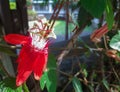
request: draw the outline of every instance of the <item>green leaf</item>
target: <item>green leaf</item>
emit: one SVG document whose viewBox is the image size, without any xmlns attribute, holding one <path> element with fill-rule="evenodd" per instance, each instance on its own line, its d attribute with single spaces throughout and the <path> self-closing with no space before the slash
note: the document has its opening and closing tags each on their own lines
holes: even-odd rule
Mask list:
<svg viewBox="0 0 120 92">
<path fill-rule="evenodd" d="M 0 92 L 22 92 L 22 86 L 18 87 L 16 87 L 15 80 L 15 78 L 8 78 L 4 79 L 4 80 L 0 82 Z"/>
<path fill-rule="evenodd" d="M 114 21 L 114 16 L 111 2 L 110 0 L 106 0 L 106 19 L 109 31 L 110 29 L 111 31 Z"/>
<path fill-rule="evenodd" d="M 43 90 L 46 84 L 47 76 L 47 72 L 44 72 L 44 73 L 41 78 L 40 81 L 40 85 L 42 90 Z"/>
<path fill-rule="evenodd" d="M 25 82 L 22 86 L 22 87 L 24 91 L 25 92 L 29 92 L 29 90 Z"/>
<path fill-rule="evenodd" d="M 49 70 L 47 74 L 47 80 L 46 85 L 48 92 L 56 92 L 57 82 L 57 78 L 56 71 L 54 70 Z"/>
<path fill-rule="evenodd" d="M 57 67 L 56 62 L 55 56 L 53 54 L 49 54 L 47 67 L 48 69 L 52 69 Z"/>
<path fill-rule="evenodd" d="M 105 9 L 106 4 L 105 1 L 106 0 L 81 0 L 81 5 L 94 17 L 99 17 L 97 18 L 101 17 L 101 16 L 103 13 Z"/>
<path fill-rule="evenodd" d="M 7 54 L 11 56 L 18 56 L 16 54 L 12 52 L 13 51 L 5 47 L 1 46 L 0 47 L 0 52 L 6 53 Z"/>
<path fill-rule="evenodd" d="M 8 78 L 4 79 L 1 83 L 0 81 L 0 84 L 4 84 L 4 86 L 9 87 L 13 89 L 16 89 L 15 80 L 15 78 Z"/>
<path fill-rule="evenodd" d="M 54 56 L 55 55 L 50 54 L 48 60 L 47 69 L 48 67 L 47 76 L 47 80 L 46 85 L 48 92 L 56 92 L 57 82 L 57 75 L 55 70 L 57 66 L 56 64 L 56 60 Z"/>
<path fill-rule="evenodd" d="M 109 89 L 109 84 L 106 79 L 103 79 L 102 82 L 106 89 L 109 90 L 110 88 Z"/>
<path fill-rule="evenodd" d="M 120 34 L 116 34 L 116 35 L 111 38 L 113 39 L 111 39 L 109 44 L 111 48 L 115 49 L 116 50 L 120 51 Z"/>
<path fill-rule="evenodd" d="M 0 60 L 0 74 L 1 76 L 5 76 L 5 73 L 2 67 L 1 66 L 1 65 L 2 64 Z"/>
<path fill-rule="evenodd" d="M 88 75 L 88 73 L 86 69 L 83 69 L 83 73 L 85 76 L 86 78 Z"/>
<path fill-rule="evenodd" d="M 88 21 L 88 18 L 89 20 L 91 16 L 90 13 L 89 13 L 82 7 L 80 7 L 77 20 L 79 26 L 80 26 L 85 23 L 88 22 L 88 25 L 90 24 Z"/>
<path fill-rule="evenodd" d="M 50 54 L 48 59 L 47 70 L 48 71 L 45 71 L 41 78 L 40 83 L 41 89 L 43 90 L 45 86 L 46 86 L 46 87 L 48 91 L 49 92 L 56 92 L 57 82 L 57 74 L 55 68 L 56 70 L 56 62 L 55 57 L 51 54 Z"/>
<path fill-rule="evenodd" d="M 88 85 L 88 86 L 90 90 L 90 92 L 94 92 L 94 87 L 90 85 Z"/>
<path fill-rule="evenodd" d="M 117 86 L 117 88 L 118 92 L 120 92 L 120 86 Z"/>
<path fill-rule="evenodd" d="M 78 78 L 74 77 L 72 81 L 74 89 L 75 89 L 75 92 L 83 92 L 82 88 L 81 83 Z"/>
</svg>

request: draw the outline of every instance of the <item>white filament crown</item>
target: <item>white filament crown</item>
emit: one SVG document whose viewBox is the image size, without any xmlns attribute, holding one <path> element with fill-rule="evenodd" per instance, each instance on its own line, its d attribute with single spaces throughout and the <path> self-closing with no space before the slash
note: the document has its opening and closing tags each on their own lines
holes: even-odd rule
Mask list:
<svg viewBox="0 0 120 92">
<path fill-rule="evenodd" d="M 46 36 L 48 37 L 44 37 L 45 33 L 46 32 L 43 32 L 47 30 L 47 26 L 44 30 L 43 27 L 44 24 L 40 23 L 42 22 L 36 21 L 38 22 L 34 22 L 33 26 L 33 30 L 31 27 L 31 30 L 29 30 L 31 38 L 32 38 L 32 43 L 31 43 L 34 47 L 42 50 L 46 45 L 48 41 L 48 40 L 46 39 L 51 37 L 56 39 L 56 35 L 55 34 L 53 31 L 55 30 L 53 28 L 52 31 Z M 37 28 L 34 28 L 34 24 L 38 25 L 37 26 Z M 42 33 L 43 33 L 43 34 L 42 35 Z"/>
</svg>

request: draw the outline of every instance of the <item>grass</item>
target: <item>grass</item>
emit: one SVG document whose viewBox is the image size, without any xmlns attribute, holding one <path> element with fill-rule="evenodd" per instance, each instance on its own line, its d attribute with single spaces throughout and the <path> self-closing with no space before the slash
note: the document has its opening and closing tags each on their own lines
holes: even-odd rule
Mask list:
<svg viewBox="0 0 120 92">
<path fill-rule="evenodd" d="M 66 22 L 61 20 L 57 20 L 55 23 L 54 27 L 55 31 L 54 31 L 56 35 L 65 35 L 65 32 Z M 90 26 L 86 26 L 84 30 L 85 34 L 87 32 L 91 33 L 94 29 Z M 68 30 L 69 30 L 69 34 L 71 34 L 73 29 L 74 29 L 75 26 L 71 23 L 69 23 Z"/>
<path fill-rule="evenodd" d="M 55 23 L 54 27 L 55 31 L 54 31 L 56 35 L 65 35 L 65 32 L 66 22 L 61 20 L 57 20 Z M 73 28 L 74 30 L 74 25 L 71 23 L 69 23 L 69 29 L 68 27 L 69 32 L 72 32 Z"/>
<path fill-rule="evenodd" d="M 54 30 L 56 31 L 54 31 L 56 35 L 63 34 L 65 34 L 65 21 L 56 21 L 54 26 Z"/>
</svg>

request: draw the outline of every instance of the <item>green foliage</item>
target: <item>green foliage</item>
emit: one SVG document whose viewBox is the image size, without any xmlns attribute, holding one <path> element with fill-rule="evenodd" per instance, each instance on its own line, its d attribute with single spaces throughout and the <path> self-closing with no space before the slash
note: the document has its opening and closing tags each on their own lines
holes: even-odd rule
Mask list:
<svg viewBox="0 0 120 92">
<path fill-rule="evenodd" d="M 29 0 L 26 1 L 28 7 L 32 5 L 32 2 Z"/>
<path fill-rule="evenodd" d="M 32 10 L 29 10 L 27 11 L 29 16 L 36 16 L 38 14 L 36 12 Z"/>
<path fill-rule="evenodd" d="M 46 82 L 47 80 L 46 85 L 48 92 L 56 92 L 57 84 L 57 80 L 56 71 L 54 70 L 49 70 L 47 73 L 47 78 Z"/>
<path fill-rule="evenodd" d="M 105 79 L 103 79 L 102 82 L 106 89 L 109 90 L 110 88 L 109 89 L 109 84 L 107 80 Z"/>
<path fill-rule="evenodd" d="M 114 20 L 114 16 L 111 2 L 109 1 L 111 0 L 106 0 L 106 20 L 108 25 L 108 29 L 111 30 L 113 25 Z"/>
<path fill-rule="evenodd" d="M 40 83 L 41 89 L 44 89 L 45 85 L 48 91 L 49 92 L 56 92 L 57 82 L 57 75 L 55 70 L 56 68 L 56 62 L 54 61 L 56 61 L 54 56 L 50 54 L 49 56 L 47 68 L 47 71 L 45 71 L 41 78 Z"/>
<path fill-rule="evenodd" d="M 27 14 L 28 12 L 28 19 L 29 21 L 34 20 L 36 20 L 37 13 L 35 11 L 28 9 Z"/>
<path fill-rule="evenodd" d="M 3 76 L 5 76 L 5 72 L 3 70 L 1 64 L 2 66 L 2 62 L 0 60 L 0 74 L 1 78 Z"/>
<path fill-rule="evenodd" d="M 29 92 L 29 90 L 25 82 L 22 86 L 22 87 L 24 91 L 25 92 Z"/>
<path fill-rule="evenodd" d="M 73 82 L 73 86 L 75 90 L 75 92 L 83 92 L 81 83 L 77 77 L 73 77 L 72 84 Z"/>
<path fill-rule="evenodd" d="M 89 85 L 88 88 L 89 86 L 90 92 L 94 92 L 94 90 L 93 86 Z"/>
<path fill-rule="evenodd" d="M 116 50 L 120 51 L 120 31 L 118 34 L 114 35 L 110 41 L 110 44 L 109 42 L 110 47 Z"/>
<path fill-rule="evenodd" d="M 86 64 L 81 64 L 80 66 L 83 74 L 85 78 L 86 77 L 88 76 L 88 74 Z"/>
<path fill-rule="evenodd" d="M 81 0 L 81 5 L 93 16 L 98 18 L 101 17 L 101 16 L 103 13 L 105 9 L 106 4 L 105 1 L 106 0 Z"/>
<path fill-rule="evenodd" d="M 40 84 L 42 91 L 46 85 L 47 76 L 47 72 L 44 72 L 44 73 L 41 78 L 40 80 Z"/>
<path fill-rule="evenodd" d="M 105 10 L 106 12 L 106 16 L 105 16 L 107 24 L 108 24 L 108 29 L 111 30 L 113 25 L 114 19 L 114 17 L 112 5 L 110 0 L 81 0 L 81 6 L 82 6 L 86 9 L 83 11 L 82 9 L 84 8 L 80 8 L 79 14 L 80 13 L 78 16 L 79 17 L 79 21 L 78 22 L 80 26 L 82 24 L 87 21 L 85 20 L 90 17 L 90 13 L 93 17 L 100 18 L 103 14 Z"/>
<path fill-rule="evenodd" d="M 2 52 L 8 54 L 10 56 L 18 56 L 14 53 L 13 52 L 11 49 L 1 46 L 0 47 L 0 52 Z"/>
<path fill-rule="evenodd" d="M 91 16 L 90 13 L 87 12 L 86 9 L 85 9 L 82 7 L 80 7 L 78 15 L 78 20 L 77 18 L 78 24 L 80 27 L 81 25 L 86 23 L 90 24 L 90 22 L 88 22 L 88 18 L 89 20 Z"/>
<path fill-rule="evenodd" d="M 86 78 L 88 75 L 88 73 L 85 67 L 83 70 L 83 74 L 85 75 Z"/>
<path fill-rule="evenodd" d="M 65 25 L 66 25 L 65 21 L 61 20 L 56 20 L 54 27 L 55 30 L 54 31 L 56 35 L 61 35 L 65 34 Z M 69 33 L 70 31 L 71 33 L 74 28 L 76 26 L 71 23 L 69 23 Z"/>
<path fill-rule="evenodd" d="M 5 78 L 4 80 L 0 82 L 0 92 L 22 92 L 22 86 L 18 87 L 16 87 L 15 82 L 15 78 L 12 78 L 8 77 L 10 78 Z"/>
</svg>

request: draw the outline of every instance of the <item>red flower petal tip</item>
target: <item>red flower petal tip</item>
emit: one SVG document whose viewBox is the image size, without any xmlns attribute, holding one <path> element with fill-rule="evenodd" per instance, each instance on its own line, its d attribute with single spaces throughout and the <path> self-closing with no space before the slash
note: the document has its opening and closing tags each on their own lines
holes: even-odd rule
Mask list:
<svg viewBox="0 0 120 92">
<path fill-rule="evenodd" d="M 16 85 L 19 86 L 23 84 L 23 81 L 21 80 L 17 81 L 19 80 L 16 80 Z"/>
<path fill-rule="evenodd" d="M 34 75 L 34 78 L 37 80 L 41 79 L 40 78 L 40 76 L 36 75 Z"/>
<path fill-rule="evenodd" d="M 9 34 L 5 36 L 4 37 L 5 41 L 11 44 L 17 45 L 18 44 L 24 44 L 28 42 L 29 38 L 30 37 L 18 34 Z"/>
</svg>

